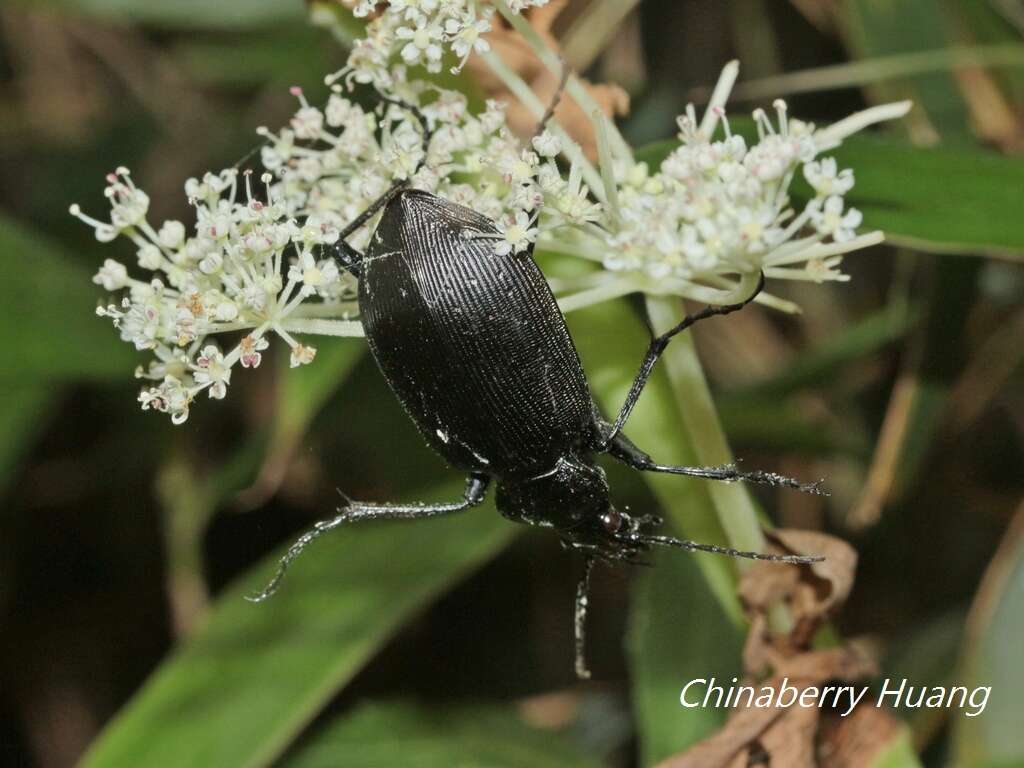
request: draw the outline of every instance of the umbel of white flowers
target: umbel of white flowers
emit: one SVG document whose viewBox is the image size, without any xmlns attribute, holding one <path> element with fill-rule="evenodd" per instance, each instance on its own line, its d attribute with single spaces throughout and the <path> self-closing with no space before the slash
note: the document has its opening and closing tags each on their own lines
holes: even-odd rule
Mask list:
<svg viewBox="0 0 1024 768">
<path fill-rule="evenodd" d="M 560 287 L 560 306 L 568 311 L 636 291 L 671 294 L 718 303 L 734 299 L 762 269 L 769 279 L 846 280 L 839 267 L 842 254 L 881 242 L 881 232 L 857 233 L 862 215 L 843 201 L 855 177 L 823 154 L 866 125 L 906 114 L 907 102 L 868 109 L 823 130 L 788 117 L 783 101 L 774 102 L 774 121 L 761 109 L 754 113 L 759 139 L 752 146 L 731 131 L 723 108 L 739 68 L 734 62 L 726 66 L 702 119 L 691 105 L 678 120 L 680 145 L 656 169 L 634 161 L 630 150 L 606 120 L 597 129 L 602 163 L 598 173 L 577 148 L 547 130 L 525 144 L 508 130 L 502 103 L 490 102 L 482 113 L 470 113 L 464 95 L 407 77 L 422 20 L 437 45 L 449 45 L 459 57 L 471 39 L 446 22 L 471 18 L 451 15 L 458 2 L 396 0 L 367 27 L 367 39 L 356 45 L 345 68 L 327 79 L 334 91 L 323 109 L 308 104 L 300 89 L 292 89 L 300 104 L 289 125 L 275 132 L 263 128 L 260 183 L 233 168 L 186 181 L 185 192 L 196 216 L 191 235 L 179 220 L 152 226 L 147 219 L 149 199 L 123 167 L 106 177 L 111 219 L 103 222 L 70 208 L 104 243 L 123 236 L 135 244 L 138 271 L 107 258 L 93 281 L 121 297 L 96 310 L 111 320 L 124 340 L 152 357 L 135 375 L 150 382 L 138 395 L 142 408 L 166 412 L 177 425 L 186 420 L 195 397 L 225 398 L 235 367 L 256 368 L 274 336 L 288 345 L 292 367 L 312 363 L 317 350 L 296 335 L 361 336 L 354 279 L 322 254 L 344 227 L 399 179 L 472 208 L 499 222 L 494 259 L 535 246 L 593 262 L 601 268 Z M 432 131 L 425 158 L 420 124 L 408 111 L 389 103 L 368 112 L 345 97 L 356 82 L 372 82 L 385 96 L 419 105 Z M 791 207 L 787 189 L 799 171 L 816 193 L 799 212 Z M 372 224 L 350 239 L 356 248 L 365 247 Z"/>
</svg>

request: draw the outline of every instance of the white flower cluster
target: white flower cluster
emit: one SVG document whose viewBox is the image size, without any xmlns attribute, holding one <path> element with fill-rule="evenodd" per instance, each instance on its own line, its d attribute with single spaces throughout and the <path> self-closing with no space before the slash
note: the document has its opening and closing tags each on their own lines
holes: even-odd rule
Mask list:
<svg viewBox="0 0 1024 768">
<path fill-rule="evenodd" d="M 710 302 L 735 301 L 761 269 L 769 277 L 805 280 L 845 279 L 837 270 L 842 253 L 881 241 L 881 233 L 856 234 L 861 215 L 843 203 L 854 174 L 821 155 L 864 126 L 905 114 L 907 103 L 866 110 L 823 130 L 787 117 L 784 104 L 776 102 L 777 124 L 757 112 L 758 140 L 752 147 L 729 130 L 723 107 L 736 74 L 736 64 L 728 65 L 700 124 L 692 107 L 679 120 L 681 145 L 653 172 L 633 159 L 632 151 L 606 120 L 596 128 L 602 164 L 596 170 L 556 124 L 523 143 L 509 131 L 502 104 L 489 101 L 483 113 L 470 113 L 465 95 L 410 78 L 406 64 L 389 60 L 393 47 L 409 34 L 387 24 L 469 20 L 478 5 L 450 0 L 394 0 L 369 26 L 366 45 L 356 45 L 344 70 L 328 79 L 333 91 L 323 109 L 309 104 L 300 89 L 292 89 L 300 104 L 289 125 L 275 132 L 261 127 L 263 170 L 255 190 L 251 173 L 230 169 L 186 182 L 185 191 L 197 217 L 191 236 L 182 222 L 168 221 L 155 228 L 146 220 L 150 201 L 122 167 L 108 177 L 109 221 L 99 221 L 71 208 L 104 243 L 122 235 L 133 242 L 142 279 L 133 278 L 126 266 L 108 258 L 93 281 L 123 298 L 97 310 L 114 322 L 124 340 L 154 356 L 136 375 L 153 382 L 138 396 L 143 408 L 167 412 L 175 423 L 184 422 L 197 395 L 224 398 L 235 367 L 256 368 L 274 336 L 288 344 L 292 367 L 312 362 L 317 351 L 294 335 L 361 336 L 353 276 L 339 270 L 328 250 L 346 227 L 399 181 L 470 207 L 496 221 L 495 259 L 537 246 L 604 266 L 558 287 L 564 312 L 631 292 L 671 293 Z M 799 171 L 817 194 L 799 213 L 791 209 L 787 190 Z M 362 80 L 371 82 L 382 98 L 378 107 L 368 112 L 345 95 Z M 373 221 L 346 239 L 355 249 L 364 250 Z M 391 41 L 374 49 L 382 35 Z"/>
<path fill-rule="evenodd" d="M 491 30 L 492 5 L 474 0 L 390 0 L 381 13 L 368 24 L 366 38 L 358 41 L 344 73 L 360 82 L 388 86 L 392 81 L 391 62 L 396 53 L 406 65 L 420 65 L 432 73 L 441 72 L 446 47 L 459 62 L 450 71 L 459 73 L 471 53 L 483 53 L 491 49 L 484 35 Z M 374 14 L 380 4 L 377 0 L 359 0 L 352 11 L 358 19 Z M 516 14 L 528 8 L 545 6 L 550 0 L 509 0 L 508 7 Z"/>
<path fill-rule="evenodd" d="M 732 134 L 723 109 L 714 108 L 725 135 L 716 141 L 699 127 L 693 108 L 678 119 L 681 143 L 652 174 L 645 163 L 633 165 L 621 174 L 616 221 L 603 222 L 608 250 L 602 264 L 611 271 L 642 271 L 655 282 L 668 278 L 692 281 L 729 273 L 744 273 L 764 269 L 768 276 L 816 280 L 845 279 L 836 269 L 862 218 L 858 210 L 846 207 L 842 196 L 853 187 L 853 170 L 838 170 L 834 159 L 815 160 L 820 150 L 812 125 L 787 118 L 785 102 L 776 101 L 777 127 L 761 109 L 754 114 L 759 140 L 750 147 L 742 136 Z M 789 186 L 800 171 L 817 193 L 798 214 L 790 207 Z M 823 256 L 822 244 L 836 244 L 831 255 Z"/>
<path fill-rule="evenodd" d="M 670 153 L 653 173 L 646 163 L 636 163 L 621 136 L 616 144 L 607 138 L 615 129 L 609 125 L 596 132 L 602 148 L 603 203 L 587 203 L 580 218 L 572 217 L 556 196 L 545 195 L 539 247 L 599 261 L 606 271 L 592 277 L 581 291 L 559 301 L 565 311 L 632 292 L 670 293 L 716 304 L 738 300 L 760 270 L 768 277 L 818 282 L 849 279 L 838 270 L 843 254 L 883 241 L 882 232 L 856 233 L 862 219 L 860 212 L 847 206 L 843 197 L 855 185 L 852 169 L 839 169 L 835 159 L 822 155 L 865 126 L 905 115 L 911 104 L 904 102 L 870 108 L 823 129 L 788 117 L 784 101 L 774 102 L 775 122 L 762 110 L 754 111 L 757 139 L 752 145 L 731 130 L 723 107 L 739 70 L 735 61 L 724 69 L 709 107 L 700 122 L 692 105 L 678 118 L 680 146 Z M 789 188 L 799 172 L 814 192 L 800 211 L 792 209 Z M 760 299 L 784 309 L 796 308 L 766 293 Z M 570 207 L 584 203 L 570 195 Z M 556 219 L 551 230 L 549 211 Z"/>
<path fill-rule="evenodd" d="M 124 340 L 155 355 L 146 368 L 139 366 L 135 375 L 158 383 L 139 394 L 143 408 L 168 412 L 176 424 L 186 420 L 192 400 L 205 389 L 210 398 L 224 398 L 236 362 L 244 368 L 257 367 L 268 344 L 266 334 L 273 332 L 289 343 L 293 367 L 313 361 L 316 349 L 297 342 L 289 332 L 304 331 L 309 321 L 325 309 L 340 315 L 352 297 L 352 279 L 342 275 L 334 262 L 317 257 L 319 247 L 337 241 L 338 229 L 323 217 L 308 214 L 301 223 L 286 216 L 285 204 L 271 185 L 273 177 L 267 172 L 262 177 L 265 189 L 262 201 L 253 192 L 249 173 L 242 184 L 234 168 L 188 181 L 184 188 L 197 213 L 194 234 L 188 237 L 183 223 L 169 220 L 155 230 L 146 219 L 150 199 L 134 185 L 127 169 L 120 168 L 108 177 L 106 195 L 112 204 L 109 224 L 84 215 L 76 204 L 70 212 L 94 228 L 98 240 L 109 241 L 121 234 L 135 243 L 138 267 L 148 274 L 146 279 L 134 279 L 123 264 L 108 258 L 93 280 L 107 291 L 125 291 L 122 301 L 98 308 L 98 314 L 111 319 Z M 226 354 L 209 337 L 225 333 L 241 337 Z M 283 261 L 286 251 L 294 255 L 287 271 Z M 315 297 L 319 306 L 311 309 L 305 300 Z"/>
</svg>

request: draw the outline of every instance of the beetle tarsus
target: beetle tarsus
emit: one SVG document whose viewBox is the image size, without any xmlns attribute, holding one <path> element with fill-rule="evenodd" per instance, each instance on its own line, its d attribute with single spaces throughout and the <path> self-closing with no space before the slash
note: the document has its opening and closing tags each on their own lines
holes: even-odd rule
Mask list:
<svg viewBox="0 0 1024 768">
<path fill-rule="evenodd" d="M 627 534 L 616 538 L 626 544 L 649 546 L 658 545 L 716 554 L 747 559 L 795 564 L 811 564 L 824 561 L 825 557 L 818 555 L 780 555 L 734 549 L 734 548 L 696 542 L 664 535 L 646 534 Z"/>
<path fill-rule="evenodd" d="M 333 518 L 316 523 L 313 528 L 302 535 L 291 545 L 286 553 L 279 562 L 278 568 L 274 576 L 262 591 L 253 595 L 245 596 L 248 601 L 256 603 L 262 602 L 274 595 L 282 582 L 292 562 L 301 554 L 305 547 L 325 533 L 348 521 L 347 510 Z"/>
<path fill-rule="evenodd" d="M 814 495 L 829 496 L 829 492 L 823 488 L 820 480 L 810 483 L 806 483 L 776 473 L 760 470 L 745 472 L 739 470 L 735 464 L 728 464 L 715 467 L 693 467 L 666 465 L 652 463 L 638 468 L 648 471 L 689 476 L 728 482 L 742 481 L 778 487 L 783 487 Z"/>
<path fill-rule="evenodd" d="M 429 518 L 466 510 L 477 505 L 483 501 L 489 481 L 486 475 L 472 472 L 467 479 L 463 498 L 456 502 L 437 504 L 417 504 L 409 505 L 387 504 L 369 504 L 352 501 L 339 490 L 344 502 L 335 517 L 315 523 L 313 527 L 296 540 L 281 559 L 275 575 L 263 590 L 246 598 L 251 602 L 262 602 L 270 597 L 277 591 L 291 564 L 309 544 L 321 536 L 345 523 L 369 520 Z"/>
</svg>

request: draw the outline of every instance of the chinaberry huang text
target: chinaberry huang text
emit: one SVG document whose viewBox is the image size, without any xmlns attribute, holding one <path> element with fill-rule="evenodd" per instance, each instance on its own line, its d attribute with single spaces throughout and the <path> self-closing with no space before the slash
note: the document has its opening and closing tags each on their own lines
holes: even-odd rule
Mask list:
<svg viewBox="0 0 1024 768">
<path fill-rule="evenodd" d="M 835 711 L 845 718 L 862 702 L 878 707 L 905 708 L 940 708 L 959 709 L 966 717 L 975 717 L 983 713 L 988 702 L 991 686 L 968 687 L 955 685 L 930 687 L 912 684 L 904 679 L 883 679 L 871 696 L 872 686 L 831 684 L 817 686 L 795 685 L 786 677 L 776 686 L 766 684 L 759 686 L 740 684 L 735 677 L 729 682 L 720 683 L 714 677 L 692 679 L 683 686 L 679 699 L 682 706 L 688 708 L 726 708 L 817 707 Z"/>
</svg>

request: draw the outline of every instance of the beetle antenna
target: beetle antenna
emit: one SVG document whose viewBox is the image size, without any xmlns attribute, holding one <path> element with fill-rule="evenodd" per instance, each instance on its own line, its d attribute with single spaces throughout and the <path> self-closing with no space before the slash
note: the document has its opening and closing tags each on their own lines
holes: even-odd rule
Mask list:
<svg viewBox="0 0 1024 768">
<path fill-rule="evenodd" d="M 651 534 L 626 534 L 614 538 L 625 543 L 635 544 L 669 546 L 694 551 L 699 551 L 746 559 L 788 563 L 793 564 L 809 564 L 825 561 L 824 556 L 816 555 L 779 555 L 749 551 L 739 550 L 732 548 L 680 539 L 670 536 Z"/>
<path fill-rule="evenodd" d="M 233 164 L 231 167 L 237 170 L 241 165 L 245 163 L 258 152 L 271 143 L 271 139 L 268 138 L 254 146 Z"/>
<path fill-rule="evenodd" d="M 420 170 L 425 163 L 433 133 L 428 120 L 426 116 L 418 105 L 406 102 L 386 95 L 378 91 L 380 99 L 384 102 L 393 105 L 410 112 L 420 125 L 423 157 L 418 166 L 411 175 L 413 175 Z"/>
<path fill-rule="evenodd" d="M 545 129 L 548 122 L 552 119 L 557 108 L 560 103 L 566 87 L 567 83 L 572 71 L 565 59 L 559 56 L 562 70 L 558 85 L 547 108 L 539 122 L 533 134 L 533 137 L 540 135 Z"/>
<path fill-rule="evenodd" d="M 580 679 L 588 679 L 592 676 L 586 664 L 585 653 L 585 627 L 589 596 L 590 577 L 594 562 L 594 556 L 584 556 L 584 567 L 583 574 L 578 584 L 575 599 L 574 622 L 575 658 L 574 666 L 576 675 Z"/>
<path fill-rule="evenodd" d="M 352 234 L 359 229 L 382 208 L 387 204 L 398 191 L 404 188 L 408 185 L 408 179 L 395 181 L 390 188 L 376 200 L 367 207 L 364 211 L 341 230 L 338 237 L 339 242 L 343 242 Z M 360 253 L 360 261 L 362 257 Z"/>
<path fill-rule="evenodd" d="M 339 241 L 343 241 L 363 226 L 382 208 L 390 201 L 397 191 L 401 190 L 409 184 L 409 179 L 401 179 L 393 182 L 390 188 L 369 206 L 358 216 L 339 232 Z M 433 134 L 426 116 L 418 106 L 386 95 L 377 91 L 381 101 L 398 107 L 411 113 L 420 125 L 421 132 L 423 157 L 419 164 L 410 176 L 413 175 L 421 169 L 426 160 L 429 144 Z M 361 261 L 362 255 L 357 253 L 358 258 L 353 261 Z"/>
</svg>

